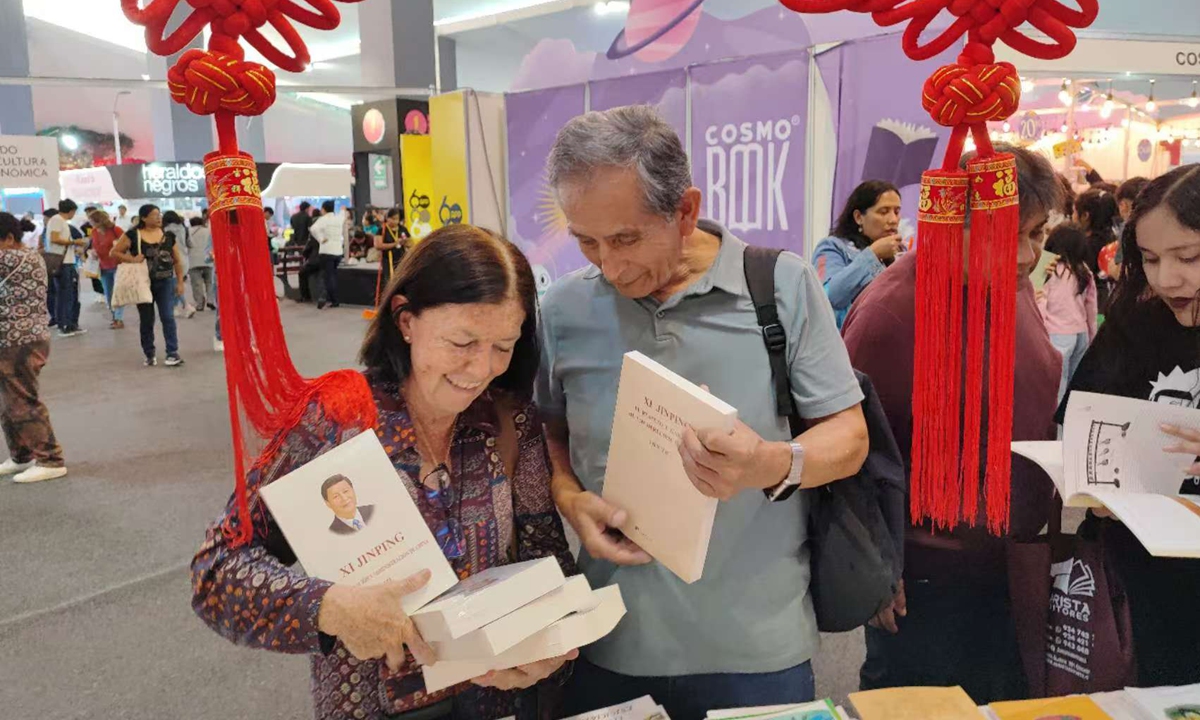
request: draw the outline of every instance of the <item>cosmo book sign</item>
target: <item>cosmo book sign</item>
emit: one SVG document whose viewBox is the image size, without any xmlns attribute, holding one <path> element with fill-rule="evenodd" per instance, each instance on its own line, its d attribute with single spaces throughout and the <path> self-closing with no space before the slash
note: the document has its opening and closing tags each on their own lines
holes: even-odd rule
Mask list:
<svg viewBox="0 0 1200 720">
<path fill-rule="evenodd" d="M 749 243 L 804 252 L 802 217 L 805 188 L 805 149 L 808 95 L 808 54 L 799 53 L 712 64 L 692 68 L 692 159 L 695 185 L 703 191 L 703 214 L 722 224 Z"/>
</svg>

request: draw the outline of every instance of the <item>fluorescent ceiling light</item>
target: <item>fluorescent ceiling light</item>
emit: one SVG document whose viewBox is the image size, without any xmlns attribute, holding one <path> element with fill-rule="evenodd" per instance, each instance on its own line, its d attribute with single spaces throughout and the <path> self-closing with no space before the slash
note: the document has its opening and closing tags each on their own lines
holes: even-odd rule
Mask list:
<svg viewBox="0 0 1200 720">
<path fill-rule="evenodd" d="M 511 12 L 533 8 L 542 5 L 558 2 L 560 0 L 517 0 L 509 3 L 492 7 L 488 9 L 476 12 L 466 13 L 433 21 L 434 28 L 436 27 L 486 18 Z"/>
<path fill-rule="evenodd" d="M 147 52 L 144 29 L 132 23 L 120 12 L 116 2 L 98 2 L 94 0 L 24 0 L 24 11 L 26 16 L 77 32 L 139 52 Z"/>
<path fill-rule="evenodd" d="M 326 93 L 296 92 L 295 97 L 309 100 L 341 109 L 345 110 L 349 110 L 355 105 L 360 102 L 344 96 Z M 288 92 L 285 86 L 281 86 L 279 91 Z"/>
</svg>

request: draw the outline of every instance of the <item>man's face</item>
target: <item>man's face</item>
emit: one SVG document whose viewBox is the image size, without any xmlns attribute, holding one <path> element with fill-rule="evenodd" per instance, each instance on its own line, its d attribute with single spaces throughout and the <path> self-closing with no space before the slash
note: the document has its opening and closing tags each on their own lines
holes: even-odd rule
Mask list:
<svg viewBox="0 0 1200 720">
<path fill-rule="evenodd" d="M 690 191 L 673 218 L 667 219 L 650 211 L 646 206 L 642 186 L 636 171 L 622 168 L 606 168 L 590 173 L 587 177 L 570 181 L 560 188 L 559 195 L 570 233 L 575 237 L 584 256 L 602 271 L 605 277 L 623 296 L 636 299 L 648 296 L 671 284 L 680 270 L 684 239 L 694 232 L 698 213 L 699 193 Z"/>
<path fill-rule="evenodd" d="M 341 481 L 330 487 L 326 493 L 326 505 L 334 512 L 337 517 L 347 520 L 351 520 L 356 516 L 357 508 L 357 498 L 353 487 L 348 481 Z"/>
<path fill-rule="evenodd" d="M 1043 211 L 1032 215 L 1022 223 L 1018 240 L 1018 278 L 1027 278 L 1036 266 L 1041 255 L 1046 241 L 1046 226 L 1049 218 L 1048 213 Z"/>
</svg>

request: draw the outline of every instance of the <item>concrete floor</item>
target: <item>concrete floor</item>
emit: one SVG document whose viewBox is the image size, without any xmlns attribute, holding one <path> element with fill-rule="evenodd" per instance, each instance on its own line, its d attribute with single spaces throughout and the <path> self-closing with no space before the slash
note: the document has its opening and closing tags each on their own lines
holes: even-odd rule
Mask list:
<svg viewBox="0 0 1200 720">
<path fill-rule="evenodd" d="M 217 637 L 192 614 L 187 566 L 205 528 L 227 502 L 232 482 L 223 358 L 211 351 L 212 313 L 179 322 L 184 368 L 142 367 L 136 315 L 130 312 L 126 331 L 109 331 L 106 312 L 87 294 L 81 324 L 91 332 L 75 339 L 54 338 L 50 362 L 42 377 L 42 392 L 71 471 L 67 479 L 30 486 L 0 483 L 0 658 L 0 716 L 6 720 L 115 719 L 178 720 L 311 717 L 306 659 L 238 648 Z M 305 375 L 351 366 L 366 325 L 355 308 L 322 311 L 284 302 L 283 317 L 293 358 Z M 827 638 L 817 663 L 818 695 L 843 700 L 855 687 L 863 653 L 861 632 Z"/>
</svg>

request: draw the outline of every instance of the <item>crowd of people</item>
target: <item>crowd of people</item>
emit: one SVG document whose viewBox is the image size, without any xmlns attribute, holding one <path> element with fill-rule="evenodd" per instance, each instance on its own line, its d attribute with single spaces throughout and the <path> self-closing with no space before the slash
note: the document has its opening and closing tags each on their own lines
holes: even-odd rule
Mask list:
<svg viewBox="0 0 1200 720">
<path fill-rule="evenodd" d="M 425 576 L 360 588 L 306 576 L 267 512 L 251 512 L 252 538 L 239 546 L 226 530 L 239 521 L 236 496 L 209 529 L 192 565 L 194 610 L 216 633 L 243 646 L 311 656 L 313 703 L 318 718 L 537 718 L 581 713 L 651 695 L 677 720 L 701 719 L 712 708 L 775 705 L 813 700 L 818 633 L 806 520 L 814 490 L 856 477 L 875 448 L 894 440 L 910 472 L 914 376 L 917 256 L 899 234 L 900 189 L 872 180 L 855 190 L 811 264 L 791 252 L 779 255 L 773 276 L 787 390 L 802 430 L 794 435 L 779 408 L 758 303 L 751 297 L 747 244 L 728 228 L 705 218 L 682 140 L 652 109 L 638 106 L 581 114 L 561 129 L 547 161 L 547 179 L 589 267 L 558 279 L 539 301 L 530 264 L 518 248 L 493 232 L 466 225 L 447 226 L 413 245 L 398 210 L 366 212 L 359 223 L 330 201 L 291 215 L 289 244 L 303 248 L 318 307 L 338 306 L 337 269 L 344 257 L 381 260 L 381 297 L 359 354 L 378 412 L 374 430 L 460 578 L 511 562 L 555 556 L 566 573 L 585 572 L 592 587 L 619 584 L 629 613 L 613 633 L 586 649 L 426 695 L 419 667 L 433 656 L 398 600 L 423 585 Z M 1183 166 L 1155 180 L 1093 186 L 1074 198 L 1047 160 L 1022 148 L 1000 147 L 1015 156 L 1019 206 L 1013 440 L 1053 439 L 1072 391 L 1091 391 L 1200 407 L 1200 166 Z M 1036 538 L 1056 511 L 1053 483 L 1031 464 L 1013 460 L 1009 532 L 1000 538 L 975 525 L 944 529 L 908 521 L 895 590 L 868 625 L 861 687 L 962 686 L 978 704 L 1029 697 L 1009 599 L 1017 584 L 1006 561 L 1010 543 Z M 601 497 L 623 355 L 635 350 L 666 365 L 739 409 L 730 434 L 687 428 L 677 451 L 696 490 L 719 501 L 703 580 L 686 586 L 619 531 L 627 514 Z M 1103 538 L 1129 597 L 1139 685 L 1200 683 L 1200 625 L 1182 622 L 1200 602 L 1200 562 L 1152 558 L 1118 520 L 1092 511 L 1080 532 Z M 162 323 L 168 364 L 180 364 L 173 309 L 189 275 L 197 312 L 212 292 L 187 238 L 211 239 L 146 205 L 128 228 L 93 212 L 92 251 L 109 245 L 116 264 L 147 263 L 154 301 L 137 305 L 147 365 L 155 362 L 154 307 Z M 49 348 L 45 326 L 0 305 L 0 368 L 6 369 L 4 429 L 12 457 L 0 472 L 58 472 L 63 462 L 35 385 Z M 274 445 L 280 453 L 248 476 L 252 507 L 260 507 L 259 490 L 355 434 L 326 415 L 315 401 Z M 45 266 L 18 246 L 23 228 L 15 218 L 0 213 L 0 292 L 44 309 Z M 1168 453 L 1200 457 L 1200 432 L 1171 426 Z M 70 336 L 78 314 L 60 268 L 57 320 Z M 89 247 L 56 222 L 50 252 L 65 255 Z M 868 378 L 886 421 L 868 431 L 863 378 Z M 568 550 L 564 520 L 583 543 L 577 559 Z M 1164 377 L 1183 377 L 1190 384 L 1164 396 Z M 64 200 L 59 213 L 69 221 L 74 204 Z"/>
</svg>

